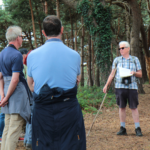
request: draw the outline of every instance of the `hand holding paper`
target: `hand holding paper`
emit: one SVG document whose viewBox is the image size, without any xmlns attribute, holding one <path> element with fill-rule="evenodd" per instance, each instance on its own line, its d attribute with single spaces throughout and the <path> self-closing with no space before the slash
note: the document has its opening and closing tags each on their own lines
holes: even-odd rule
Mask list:
<svg viewBox="0 0 150 150">
<path fill-rule="evenodd" d="M 119 68 L 119 73 L 121 78 L 132 76 L 134 74 L 131 74 L 131 70 L 129 69 L 124 68 L 120 67 Z"/>
</svg>

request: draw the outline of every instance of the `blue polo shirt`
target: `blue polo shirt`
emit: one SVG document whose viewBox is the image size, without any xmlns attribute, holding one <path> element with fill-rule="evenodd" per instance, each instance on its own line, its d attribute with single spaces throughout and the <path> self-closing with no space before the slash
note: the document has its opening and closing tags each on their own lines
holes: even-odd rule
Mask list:
<svg viewBox="0 0 150 150">
<path fill-rule="evenodd" d="M 1 51 L 0 56 L 0 72 L 2 72 L 2 75 L 5 76 L 12 76 L 12 73 L 15 72 L 20 72 L 20 75 L 23 76 L 24 76 L 22 71 L 23 69 L 23 58 L 21 53 L 16 49 L 14 48 L 16 47 L 9 47 L 9 46 L 5 48 Z"/>
<path fill-rule="evenodd" d="M 80 55 L 75 51 L 71 49 L 65 45 L 63 43 L 60 39 L 52 38 L 54 39 L 47 40 L 45 44 L 30 53 L 27 59 L 27 70 L 28 76 L 33 78 L 34 82 L 34 92 L 38 94 L 41 88 L 44 84 L 48 84 L 50 88 L 59 87 L 64 89 L 65 90 L 71 89 L 75 86 L 77 79 L 77 75 L 81 74 L 80 73 Z"/>
</svg>

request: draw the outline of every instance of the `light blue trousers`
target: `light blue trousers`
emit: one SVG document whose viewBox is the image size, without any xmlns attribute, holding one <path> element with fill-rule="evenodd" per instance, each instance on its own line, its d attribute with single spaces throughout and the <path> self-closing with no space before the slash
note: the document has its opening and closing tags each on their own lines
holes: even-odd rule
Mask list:
<svg viewBox="0 0 150 150">
<path fill-rule="evenodd" d="M 24 140 L 24 144 L 32 144 L 32 121 L 33 109 L 33 105 L 29 107 L 31 107 L 31 121 L 26 123 L 26 131 Z"/>
</svg>

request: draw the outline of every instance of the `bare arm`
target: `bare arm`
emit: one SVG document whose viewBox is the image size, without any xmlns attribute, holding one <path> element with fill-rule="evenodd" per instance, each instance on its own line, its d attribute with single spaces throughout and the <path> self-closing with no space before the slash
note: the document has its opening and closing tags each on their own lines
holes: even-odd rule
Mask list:
<svg viewBox="0 0 150 150">
<path fill-rule="evenodd" d="M 81 80 L 81 75 L 78 75 L 77 78 L 77 85 L 79 85 L 79 83 Z"/>
<path fill-rule="evenodd" d="M 114 77 L 116 69 L 112 69 L 112 70 L 105 85 L 103 89 L 103 92 L 106 93 L 107 91 L 108 85 L 110 85 Z"/>
<path fill-rule="evenodd" d="M 130 73 L 137 77 L 140 78 L 142 78 L 142 72 L 143 71 L 139 70 L 135 72 L 133 71 Z"/>
<path fill-rule="evenodd" d="M 9 86 L 8 89 L 7 93 L 3 100 L 1 102 L 0 106 L 4 107 L 8 102 L 8 100 L 15 90 L 17 85 L 19 81 L 19 77 L 20 73 L 19 72 L 15 72 L 12 74 L 12 78 Z"/>
<path fill-rule="evenodd" d="M 2 73 L 0 71 L 0 89 L 1 101 L 4 97 L 4 82 Z"/>
<path fill-rule="evenodd" d="M 34 90 L 34 82 L 33 78 L 32 78 L 28 76 L 27 77 L 27 82 L 29 87 L 32 93 Z"/>
</svg>

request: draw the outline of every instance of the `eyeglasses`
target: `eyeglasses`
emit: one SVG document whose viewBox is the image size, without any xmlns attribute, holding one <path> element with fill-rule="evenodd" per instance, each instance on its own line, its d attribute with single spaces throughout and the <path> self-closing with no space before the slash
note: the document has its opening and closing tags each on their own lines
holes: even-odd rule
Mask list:
<svg viewBox="0 0 150 150">
<path fill-rule="evenodd" d="M 118 50 L 122 50 L 120 49 L 124 50 L 125 48 L 129 48 L 127 47 L 121 47 L 123 48 L 119 48 Z"/>
</svg>

